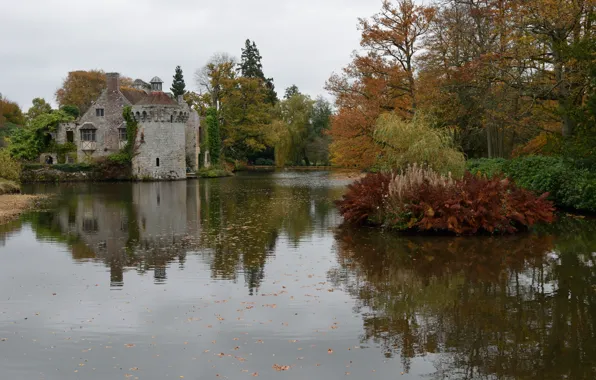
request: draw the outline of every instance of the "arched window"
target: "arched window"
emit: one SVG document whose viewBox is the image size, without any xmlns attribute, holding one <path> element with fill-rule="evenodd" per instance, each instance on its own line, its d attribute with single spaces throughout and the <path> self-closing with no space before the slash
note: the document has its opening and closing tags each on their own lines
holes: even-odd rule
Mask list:
<svg viewBox="0 0 596 380">
<path fill-rule="evenodd" d="M 170 118 L 170 122 L 172 122 L 173 124 L 174 120 L 174 115 L 171 115 Z"/>
<path fill-rule="evenodd" d="M 156 166 L 159 167 L 160 165 L 160 159 L 158 158 L 156 158 Z"/>
<path fill-rule="evenodd" d="M 145 111 L 143 111 L 142 116 L 142 120 L 145 121 L 147 117 L 147 112 Z"/>
</svg>

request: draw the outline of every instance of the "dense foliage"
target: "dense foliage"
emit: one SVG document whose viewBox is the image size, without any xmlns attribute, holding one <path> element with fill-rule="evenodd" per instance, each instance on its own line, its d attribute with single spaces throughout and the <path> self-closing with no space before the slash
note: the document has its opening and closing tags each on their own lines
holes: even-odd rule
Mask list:
<svg viewBox="0 0 596 380">
<path fill-rule="evenodd" d="M 332 113 L 331 104 L 322 98 L 313 101 L 311 97 L 300 92 L 296 85 L 287 89 L 285 99 L 280 102 L 275 91 L 272 78 L 267 78 L 263 72 L 262 57 L 254 41 L 247 40 L 242 52 L 240 62 L 228 54 L 216 54 L 201 68 L 196 71 L 195 76 L 201 93 L 186 93 L 185 98 L 188 103 L 203 116 L 207 117 L 208 109 L 216 109 L 221 141 L 221 159 L 239 162 L 254 163 L 258 160 L 275 160 L 278 167 L 287 164 L 304 165 L 328 163 L 330 138 L 326 133 L 329 128 L 329 119 Z M 203 148 L 209 148 L 209 141 Z"/>
<path fill-rule="evenodd" d="M 107 86 L 106 75 L 104 71 L 100 70 L 91 70 L 87 71 L 80 70 L 69 72 L 62 85 L 55 93 L 56 99 L 60 107 L 67 106 L 74 106 L 78 108 L 81 114 L 84 114 Z M 122 76 L 120 78 L 120 86 L 132 86 L 132 79 Z"/>
<path fill-rule="evenodd" d="M 3 179 L 12 181 L 19 182 L 20 178 L 21 170 L 21 164 L 17 161 L 13 159 L 7 149 L 0 149 L 0 179 Z"/>
<path fill-rule="evenodd" d="M 126 144 L 120 152 L 109 155 L 107 161 L 126 166 L 131 166 L 133 158 L 138 154 L 139 142 L 137 141 L 138 129 L 138 121 L 135 119 L 130 106 L 126 106 L 123 110 L 123 117 L 126 123 L 126 128 L 127 140 Z"/>
<path fill-rule="evenodd" d="M 452 137 L 442 130 L 431 128 L 429 121 L 420 115 L 409 121 L 405 120 L 394 113 L 382 114 L 378 120 L 374 136 L 375 141 L 383 148 L 378 161 L 380 166 L 386 169 L 395 168 L 402 168 L 415 163 L 424 163 L 435 171 L 446 175 L 450 173 L 458 178 L 463 176 L 465 169 L 465 157 L 454 145 Z"/>
<path fill-rule="evenodd" d="M 347 223 L 354 224 L 368 224 L 379 225 L 383 223 L 384 217 L 384 208 L 385 199 L 389 191 L 389 185 L 392 179 L 391 175 L 387 173 L 370 173 L 361 179 L 356 181 L 348 186 L 348 189 L 341 201 L 337 202 L 339 210 Z"/>
<path fill-rule="evenodd" d="M 327 89 L 334 95 L 337 109 L 330 132 L 333 139 L 331 150 L 333 160 L 337 165 L 370 168 L 382 151 L 374 138 L 377 120 L 383 113 L 392 112 L 407 120 L 420 113 L 430 116 L 433 127 L 445 130 L 468 157 L 509 157 L 516 148 L 531 143 L 528 152 L 535 153 L 545 144 L 548 136 L 558 136 L 571 143 L 570 151 L 582 146 L 583 155 L 590 154 L 596 145 L 596 132 L 594 119 L 596 79 L 596 35 L 594 26 L 596 0 L 464 1 L 454 0 L 425 2 L 423 6 L 412 0 L 383 1 L 380 11 L 371 17 L 360 19 L 361 49 L 341 73 L 334 74 L 327 83 Z M 542 133 L 543 137 L 533 140 Z"/>
<path fill-rule="evenodd" d="M 584 167 L 582 163 L 559 157 L 533 156 L 515 158 L 511 160 L 491 159 L 472 160 L 468 162 L 468 168 L 472 174 L 481 174 L 489 176 L 496 174 L 501 174 L 510 178 L 519 186 L 539 193 L 548 192 L 551 198 L 557 205 L 587 211 L 596 211 L 596 173 L 590 168 Z"/>
<path fill-rule="evenodd" d="M 370 174 L 349 187 L 348 191 L 338 203 L 340 211 L 347 223 L 381 225 L 386 228 L 404 231 L 415 231 L 450 232 L 458 234 L 475 234 L 480 232 L 495 233 L 511 233 L 528 228 L 538 222 L 552 222 L 554 218 L 554 206 L 546 199 L 548 193 L 538 197 L 531 192 L 517 187 L 511 181 L 497 177 L 489 178 L 467 174 L 461 179 L 455 179 L 448 176 L 443 176 L 426 167 L 411 165 L 398 174 L 392 176 L 385 174 Z"/>
<path fill-rule="evenodd" d="M 213 165 L 218 165 L 220 161 L 221 155 L 221 141 L 217 111 L 215 108 L 211 107 L 207 111 L 206 119 L 205 119 L 207 127 L 207 146 L 208 146 L 211 163 Z"/>
<path fill-rule="evenodd" d="M 24 116 L 18 104 L 6 98 L 0 93 L 0 129 L 5 127 L 7 125 L 5 124 L 23 125 L 25 121 Z"/>
<path fill-rule="evenodd" d="M 58 148 L 51 135 L 56 132 L 57 126 L 61 123 L 66 123 L 73 120 L 72 116 L 68 115 L 63 111 L 59 110 L 48 113 L 44 113 L 28 121 L 26 126 L 23 128 L 16 129 L 10 138 L 11 143 L 9 147 L 11 156 L 16 159 L 28 161 L 37 159 L 42 152 L 54 151 Z"/>
</svg>

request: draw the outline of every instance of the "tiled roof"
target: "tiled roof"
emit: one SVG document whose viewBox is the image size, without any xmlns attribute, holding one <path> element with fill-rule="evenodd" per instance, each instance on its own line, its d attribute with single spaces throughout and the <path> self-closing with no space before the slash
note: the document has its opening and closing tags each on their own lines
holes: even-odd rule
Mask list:
<svg viewBox="0 0 596 380">
<path fill-rule="evenodd" d="M 144 98 L 147 94 L 145 91 L 129 87 L 121 87 L 120 90 L 121 92 L 133 105 L 136 104 Z"/>
<path fill-rule="evenodd" d="M 160 91 L 155 91 L 148 94 L 142 99 L 134 104 L 141 105 L 153 105 L 151 104 L 160 105 L 175 105 L 179 104 L 172 99 L 166 94 Z"/>
</svg>

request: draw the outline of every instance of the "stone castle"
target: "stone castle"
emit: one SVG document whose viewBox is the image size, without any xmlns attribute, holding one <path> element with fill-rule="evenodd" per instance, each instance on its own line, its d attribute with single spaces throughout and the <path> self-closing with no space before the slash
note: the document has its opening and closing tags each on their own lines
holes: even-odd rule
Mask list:
<svg viewBox="0 0 596 380">
<path fill-rule="evenodd" d="M 131 106 L 133 114 L 138 124 L 136 147 L 136 153 L 132 163 L 132 174 L 138 179 L 157 179 L 164 180 L 185 179 L 187 171 L 194 172 L 198 169 L 200 149 L 200 121 L 198 113 L 190 108 L 179 95 L 177 100 L 162 91 L 163 81 L 157 77 L 152 78 L 149 89 L 147 84 L 140 80 L 134 82 L 134 88 L 121 88 L 119 73 L 107 73 L 107 87 L 84 114 L 75 122 L 59 126 L 55 137 L 58 144 L 70 142 L 77 146 L 77 161 L 84 162 L 119 152 L 127 143 L 126 123 L 123 117 L 124 106 Z"/>
</svg>

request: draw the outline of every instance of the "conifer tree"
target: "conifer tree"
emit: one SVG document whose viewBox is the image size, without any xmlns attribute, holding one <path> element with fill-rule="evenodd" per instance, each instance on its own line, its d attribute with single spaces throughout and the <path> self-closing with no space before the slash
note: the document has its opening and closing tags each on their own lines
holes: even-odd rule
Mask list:
<svg viewBox="0 0 596 380">
<path fill-rule="evenodd" d="M 291 87 L 286 88 L 285 92 L 284 99 L 289 99 L 293 96 L 299 94 L 300 94 L 299 88 L 295 85 L 289 86 Z"/>
<path fill-rule="evenodd" d="M 262 58 L 255 42 L 247 39 L 245 43 L 245 48 L 242 49 L 241 60 L 239 66 L 239 70 L 242 77 L 253 79 L 259 79 L 267 89 L 266 102 L 274 105 L 277 101 L 277 94 L 275 91 L 275 87 L 273 83 L 273 78 L 266 78 L 263 72 L 261 60 Z"/>
<path fill-rule="evenodd" d="M 180 66 L 177 66 L 175 70 L 175 74 L 173 77 L 173 81 L 171 89 L 170 89 L 176 99 L 179 95 L 184 95 L 185 93 L 185 84 L 182 70 Z"/>
<path fill-rule="evenodd" d="M 245 43 L 245 47 L 242 51 L 241 57 L 240 70 L 242 76 L 247 78 L 258 79 L 265 81 L 265 77 L 262 70 L 261 56 L 259 51 L 254 40 L 252 43 L 248 38 Z"/>
</svg>

